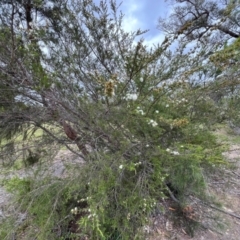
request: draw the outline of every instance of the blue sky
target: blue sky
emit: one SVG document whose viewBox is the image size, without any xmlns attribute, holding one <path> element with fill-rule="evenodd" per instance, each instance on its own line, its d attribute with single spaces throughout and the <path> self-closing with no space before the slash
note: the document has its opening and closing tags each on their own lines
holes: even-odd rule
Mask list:
<svg viewBox="0 0 240 240">
<path fill-rule="evenodd" d="M 123 26 L 126 31 L 135 31 L 139 29 L 144 30 L 150 30 L 142 36 L 145 40 L 145 44 L 149 45 L 161 43 L 164 39 L 163 33 L 158 30 L 157 27 L 158 17 L 167 17 L 170 8 L 168 3 L 165 2 L 165 0 L 116 0 L 117 4 L 122 3 L 119 9 L 125 15 L 123 21 Z M 95 0 L 95 2 L 99 2 L 101 0 Z"/>
<path fill-rule="evenodd" d="M 146 40 L 146 44 L 150 45 L 160 43 L 164 40 L 164 36 L 162 32 L 157 29 L 157 23 L 159 17 L 167 17 L 170 8 L 167 3 L 163 0 L 123 0 L 120 8 L 125 15 L 124 19 L 123 26 L 126 31 L 135 31 L 139 28 L 143 30 L 149 29 L 149 32 L 143 35 L 144 39 Z M 120 3 L 122 1 L 118 0 L 116 1 Z"/>
</svg>

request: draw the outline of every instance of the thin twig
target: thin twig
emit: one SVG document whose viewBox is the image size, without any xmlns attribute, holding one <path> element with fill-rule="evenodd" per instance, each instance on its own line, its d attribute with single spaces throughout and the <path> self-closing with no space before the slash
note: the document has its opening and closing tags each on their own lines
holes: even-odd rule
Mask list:
<svg viewBox="0 0 240 240">
<path fill-rule="evenodd" d="M 203 200 L 197 199 L 200 203 L 206 206 L 218 211 L 231 216 L 240 220 L 240 216 L 233 213 L 231 213 L 217 207 L 202 201 Z"/>
</svg>

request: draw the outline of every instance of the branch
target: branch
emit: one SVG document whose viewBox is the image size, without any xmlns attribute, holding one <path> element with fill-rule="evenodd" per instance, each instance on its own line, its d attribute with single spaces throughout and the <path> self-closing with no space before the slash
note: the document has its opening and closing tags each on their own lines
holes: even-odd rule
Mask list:
<svg viewBox="0 0 240 240">
<path fill-rule="evenodd" d="M 210 204 L 207 204 L 207 203 L 200 201 L 204 204 L 202 205 L 205 205 L 213 209 L 223 213 L 231 216 L 240 220 L 240 216 L 226 211 L 214 206 Z"/>
<path fill-rule="evenodd" d="M 236 38 L 240 37 L 240 34 L 235 33 L 228 29 L 222 26 L 211 25 L 208 27 L 217 27 L 217 29 L 231 36 L 232 37 Z"/>
<path fill-rule="evenodd" d="M 224 32 L 232 37 L 236 38 L 240 37 L 240 34 L 237 34 L 222 26 L 218 26 L 217 28 L 221 31 Z"/>
<path fill-rule="evenodd" d="M 167 185 L 166 183 L 165 186 L 169 194 L 173 201 L 179 204 L 180 204 L 180 202 L 174 195 L 170 189 Z"/>
<path fill-rule="evenodd" d="M 58 138 L 47 129 L 40 124 L 39 124 L 35 122 L 34 123 L 35 125 L 40 128 L 44 131 L 50 136 L 56 140 L 58 141 L 56 142 L 60 142 L 62 143 L 59 138 Z M 85 159 L 84 155 L 80 154 L 79 153 L 75 151 L 67 145 L 68 144 L 63 143 L 67 148 L 69 150 L 78 156 L 84 159 Z"/>
</svg>

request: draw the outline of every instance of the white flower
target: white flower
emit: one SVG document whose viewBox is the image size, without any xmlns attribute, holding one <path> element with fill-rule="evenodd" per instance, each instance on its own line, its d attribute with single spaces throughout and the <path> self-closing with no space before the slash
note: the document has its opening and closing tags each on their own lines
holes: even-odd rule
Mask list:
<svg viewBox="0 0 240 240">
<path fill-rule="evenodd" d="M 142 77 L 138 80 L 141 82 L 143 82 L 144 81 Z"/>
<path fill-rule="evenodd" d="M 152 125 L 154 127 L 155 127 L 159 124 L 157 122 L 153 122 Z"/>
<path fill-rule="evenodd" d="M 125 99 L 128 100 L 133 100 L 133 101 L 137 100 L 138 96 L 136 93 L 130 93 L 126 94 L 126 95 Z"/>
<path fill-rule="evenodd" d="M 148 123 L 149 124 L 150 124 L 154 127 L 155 127 L 159 124 L 157 122 L 151 119 Z"/>
<path fill-rule="evenodd" d="M 154 112 L 158 114 L 160 112 L 157 110 Z"/>
<path fill-rule="evenodd" d="M 55 83 L 52 83 L 50 88 L 53 89 L 55 89 L 56 86 Z"/>
<path fill-rule="evenodd" d="M 180 155 L 180 153 L 176 151 L 173 151 L 172 154 L 175 155 Z"/>
<path fill-rule="evenodd" d="M 78 208 L 76 207 L 73 209 L 71 209 L 71 213 L 76 215 L 77 213 L 78 215 Z"/>
<path fill-rule="evenodd" d="M 172 151 L 168 148 L 167 147 L 166 151 L 174 155 L 179 155 L 181 154 L 177 151 Z"/>
<path fill-rule="evenodd" d="M 120 164 L 119 169 L 122 169 L 123 167 L 123 165 L 121 165 Z"/>
<path fill-rule="evenodd" d="M 139 163 L 135 163 L 134 166 L 138 166 L 142 164 L 142 162 L 137 162 Z"/>
<path fill-rule="evenodd" d="M 148 143 L 146 146 L 147 147 L 149 147 Z"/>
<path fill-rule="evenodd" d="M 145 114 L 143 110 L 141 109 L 139 108 L 141 107 L 137 107 L 137 108 L 136 112 L 142 115 L 144 115 Z"/>
<path fill-rule="evenodd" d="M 166 108 L 170 107 L 169 106 L 169 104 L 166 104 Z"/>
</svg>

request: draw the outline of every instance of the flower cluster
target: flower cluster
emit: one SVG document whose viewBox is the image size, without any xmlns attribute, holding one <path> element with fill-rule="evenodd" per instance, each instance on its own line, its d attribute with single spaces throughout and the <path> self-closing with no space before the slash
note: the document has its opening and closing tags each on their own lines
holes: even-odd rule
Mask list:
<svg viewBox="0 0 240 240">
<path fill-rule="evenodd" d="M 81 209 L 81 210 L 76 207 L 72 209 L 71 208 L 71 213 L 74 215 L 76 215 L 80 213 L 81 212 L 89 213 L 88 218 L 90 218 L 96 216 L 96 213 L 90 213 L 92 212 L 91 209 Z"/>
<path fill-rule="evenodd" d="M 176 102 L 177 104 L 186 103 L 188 102 L 188 100 L 184 98 L 183 98 L 179 100 L 176 100 Z"/>
<path fill-rule="evenodd" d="M 92 218 L 97 217 L 96 213 L 92 213 L 94 214 L 89 214 L 88 217 L 88 219 Z"/>
<path fill-rule="evenodd" d="M 155 127 L 159 124 L 157 122 L 151 119 L 148 121 L 148 124 L 153 126 L 154 127 Z"/>
<path fill-rule="evenodd" d="M 143 202 L 143 211 L 146 211 L 147 207 L 148 207 L 152 208 L 156 206 L 156 202 L 154 201 L 147 201 L 144 197 Z"/>
<path fill-rule="evenodd" d="M 143 115 L 145 114 L 143 110 L 138 106 L 136 110 L 137 113 Z"/>
<path fill-rule="evenodd" d="M 165 124 L 169 125 L 171 129 L 176 128 L 178 128 L 185 127 L 187 124 L 188 126 L 189 120 L 185 118 L 173 119 L 175 120 L 171 119 L 169 119 L 163 118 L 161 115 L 159 118 L 160 122 Z"/>
<path fill-rule="evenodd" d="M 124 99 L 127 100 L 133 100 L 133 101 L 137 100 L 138 96 L 136 93 L 127 93 Z"/>
<path fill-rule="evenodd" d="M 137 162 L 139 163 L 135 163 L 134 166 L 138 166 L 142 164 L 142 162 Z"/>
<path fill-rule="evenodd" d="M 175 155 L 179 155 L 181 154 L 177 151 L 173 151 L 168 148 L 165 150 L 171 154 Z"/>
<path fill-rule="evenodd" d="M 77 201 L 77 203 L 84 202 L 90 199 L 91 199 L 91 197 L 87 197 L 86 199 L 83 198 Z M 89 183 L 88 184 L 89 186 Z"/>
<path fill-rule="evenodd" d="M 79 212 L 77 207 L 73 208 L 75 209 L 71 209 L 71 212 L 73 215 L 77 215 Z"/>
<path fill-rule="evenodd" d="M 109 81 L 105 83 L 105 87 L 104 91 L 106 96 L 111 97 L 113 97 L 115 94 L 115 85 L 114 80 L 110 79 Z"/>
<path fill-rule="evenodd" d="M 177 119 L 173 120 L 172 125 L 174 127 L 182 127 L 186 126 L 189 122 L 186 118 L 181 118 L 183 119 Z"/>
</svg>

